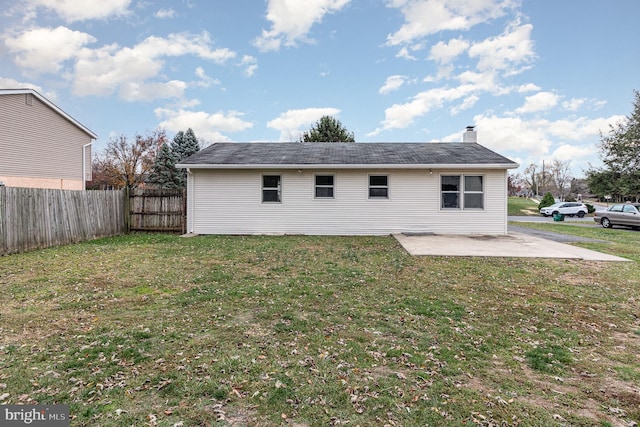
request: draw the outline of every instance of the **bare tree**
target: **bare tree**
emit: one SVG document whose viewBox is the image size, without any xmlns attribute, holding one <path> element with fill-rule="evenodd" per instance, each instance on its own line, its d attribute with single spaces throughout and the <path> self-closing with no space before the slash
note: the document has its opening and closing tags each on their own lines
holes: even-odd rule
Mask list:
<svg viewBox="0 0 640 427">
<path fill-rule="evenodd" d="M 133 141 L 129 140 L 124 134 L 110 140 L 103 153 L 95 157 L 93 165 L 99 170 L 100 186 L 115 188 L 136 188 L 145 182 L 150 172 L 159 149 L 168 141 L 164 130 L 158 129 L 144 136 L 139 134 L 135 135 Z"/>
<path fill-rule="evenodd" d="M 511 196 L 522 196 L 524 195 L 528 197 L 532 194 L 530 187 L 525 183 L 525 179 L 518 173 L 511 174 L 511 172 L 508 176 L 508 194 Z"/>
<path fill-rule="evenodd" d="M 563 161 L 555 159 L 551 161 L 547 169 L 550 182 L 558 197 L 562 200 L 564 200 L 570 189 L 570 185 L 573 178 L 570 173 L 571 161 Z"/>
</svg>

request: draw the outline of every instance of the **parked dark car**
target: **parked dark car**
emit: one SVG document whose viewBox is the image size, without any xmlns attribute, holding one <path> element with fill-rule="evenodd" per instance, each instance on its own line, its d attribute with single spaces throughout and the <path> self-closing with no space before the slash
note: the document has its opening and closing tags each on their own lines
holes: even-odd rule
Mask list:
<svg viewBox="0 0 640 427">
<path fill-rule="evenodd" d="M 640 229 L 640 204 L 624 203 L 626 204 L 619 204 L 613 205 L 603 211 L 596 211 L 594 214 L 594 221 L 600 224 L 605 228 L 610 228 L 614 225 L 619 226 L 628 226 L 636 229 Z"/>
</svg>

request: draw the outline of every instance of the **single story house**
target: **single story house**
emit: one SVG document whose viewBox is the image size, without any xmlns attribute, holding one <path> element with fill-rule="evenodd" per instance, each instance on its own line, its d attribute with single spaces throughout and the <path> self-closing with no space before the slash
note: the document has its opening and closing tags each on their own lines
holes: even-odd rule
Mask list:
<svg viewBox="0 0 640 427">
<path fill-rule="evenodd" d="M 59 189 L 81 190 L 85 188 L 85 181 L 91 180 L 91 146 L 97 135 L 33 89 L 0 89 L 0 182 L 8 186 Z"/>
<path fill-rule="evenodd" d="M 483 234 L 507 234 L 507 169 L 517 168 L 518 164 L 474 142 L 457 143 L 215 143 L 181 162 L 177 166 L 188 170 L 187 197 L 187 231 L 196 234 L 296 234 L 319 235 L 385 235 L 394 233 Z"/>
</svg>

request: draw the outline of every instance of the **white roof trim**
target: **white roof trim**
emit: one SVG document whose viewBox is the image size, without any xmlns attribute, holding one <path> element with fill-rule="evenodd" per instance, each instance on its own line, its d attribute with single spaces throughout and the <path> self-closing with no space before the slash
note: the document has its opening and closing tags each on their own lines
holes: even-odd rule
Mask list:
<svg viewBox="0 0 640 427">
<path fill-rule="evenodd" d="M 38 98 L 42 102 L 59 114 L 69 121 L 77 127 L 86 133 L 93 139 L 97 139 L 98 137 L 95 133 L 83 125 L 46 98 L 33 89 L 0 89 L 0 95 L 31 94 Z"/>
<path fill-rule="evenodd" d="M 511 163 L 507 164 L 180 164 L 176 165 L 177 168 L 188 169 L 222 169 L 226 170 L 233 169 L 263 169 L 278 170 L 299 169 L 303 170 L 308 169 L 432 169 L 436 170 L 451 169 L 463 169 L 467 170 L 472 169 L 514 169 L 520 166 L 516 163 Z"/>
</svg>

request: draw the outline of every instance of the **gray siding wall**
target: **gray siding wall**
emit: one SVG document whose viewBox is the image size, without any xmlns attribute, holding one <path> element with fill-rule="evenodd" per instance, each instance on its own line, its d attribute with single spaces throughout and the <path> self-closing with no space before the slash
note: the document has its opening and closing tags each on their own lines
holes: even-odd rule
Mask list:
<svg viewBox="0 0 640 427">
<path fill-rule="evenodd" d="M 465 171 L 464 174 L 484 175 L 485 210 L 441 210 L 440 205 L 440 175 L 460 173 L 460 171 L 434 171 L 432 175 L 426 170 L 398 170 L 376 171 L 369 170 L 305 171 L 290 170 L 272 171 L 248 170 L 192 170 L 189 176 L 188 195 L 188 231 L 200 234 L 300 234 L 323 235 L 383 235 L 402 232 L 430 232 L 444 234 L 507 234 L 507 208 L 506 171 Z M 261 173 L 282 174 L 282 203 L 274 204 L 261 203 Z M 369 173 L 389 175 L 389 200 L 368 200 L 368 177 Z M 335 177 L 335 199 L 314 199 L 314 173 L 333 173 Z"/>
<path fill-rule="evenodd" d="M 32 95 L 22 94 L 0 95 L 0 149 L 2 153 L 0 157 L 0 176 L 30 177 L 37 178 L 54 178 L 82 181 L 82 146 L 91 142 L 91 137 Z M 91 150 L 89 146 L 85 150 L 87 172 L 90 171 Z M 31 97 L 31 105 L 27 105 L 26 96 Z"/>
</svg>

